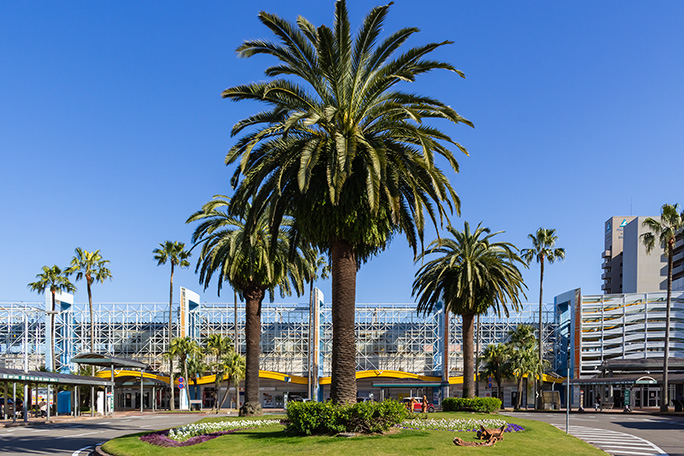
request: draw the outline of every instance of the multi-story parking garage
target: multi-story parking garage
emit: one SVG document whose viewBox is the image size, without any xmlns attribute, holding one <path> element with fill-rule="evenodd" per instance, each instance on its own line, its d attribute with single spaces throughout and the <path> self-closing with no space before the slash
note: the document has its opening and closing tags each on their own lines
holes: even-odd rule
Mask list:
<svg viewBox="0 0 684 456">
<path fill-rule="evenodd" d="M 444 385 L 442 367 L 444 315 L 441 310 L 426 316 L 417 314 L 415 303 L 396 304 L 357 304 L 356 322 L 358 391 L 361 397 L 395 397 L 419 392 L 438 400 Z M 308 304 L 264 303 L 262 308 L 261 367 L 262 402 L 265 407 L 282 405 L 286 393 L 325 399 L 329 393 L 332 333 L 331 308 L 318 292 L 311 316 Z M 156 404 L 163 407 L 166 396 L 161 385 L 168 377 L 157 376 L 168 372 L 168 363 L 163 355 L 168 343 L 168 303 L 96 303 L 94 307 L 95 351 L 106 355 L 134 359 L 150 366 L 149 384 L 142 397 L 136 383 L 139 372 L 117 372 L 122 387 L 117 390 L 117 407 L 136 408 L 151 401 L 152 382 L 156 379 Z M 32 370 L 50 364 L 49 318 L 43 310 L 47 306 L 37 303 L 0 303 L 0 361 L 7 367 L 22 368 L 25 353 Z M 183 288 L 181 304 L 174 307 L 173 336 L 188 335 L 200 342 L 209 334 L 220 333 L 237 339 L 237 349 L 244 354 L 244 304 L 209 304 L 193 302 L 192 293 Z M 76 367 L 71 360 L 77 354 L 90 351 L 89 313 L 87 304 L 72 303 L 68 294 L 58 302 L 55 323 L 55 366 L 62 371 L 74 371 Z M 476 329 L 482 351 L 490 343 L 506 342 L 509 332 L 522 323 L 538 325 L 538 304 L 525 304 L 519 312 L 512 311 L 509 318 L 493 314 L 482 316 Z M 452 316 L 449 323 L 449 379 L 452 395 L 459 394 L 463 361 L 461 320 Z M 549 360 L 554 359 L 556 325 L 552 306 L 546 306 L 543 314 L 545 343 Z M 207 407 L 213 399 L 213 379 L 199 380 L 198 398 L 206 399 Z M 493 394 L 488 381 L 483 381 L 481 395 Z M 513 385 L 504 394 L 505 403 L 512 403 Z"/>
<path fill-rule="evenodd" d="M 573 377 L 581 387 L 576 389 L 575 394 L 584 393 L 583 406 L 591 406 L 598 396 L 610 400 L 617 406 L 624 406 L 625 392 L 629 391 L 628 399 L 632 407 L 660 407 L 660 387 L 663 377 L 662 369 L 665 343 L 666 292 L 602 295 L 582 295 L 581 289 L 575 289 L 556 297 L 558 340 L 556 353 L 558 372 L 565 372 L 568 346 L 571 354 L 570 360 Z M 669 347 L 670 359 L 669 398 L 674 399 L 684 396 L 684 292 L 674 292 L 672 296 Z M 577 396 L 574 404 L 581 400 Z"/>
</svg>

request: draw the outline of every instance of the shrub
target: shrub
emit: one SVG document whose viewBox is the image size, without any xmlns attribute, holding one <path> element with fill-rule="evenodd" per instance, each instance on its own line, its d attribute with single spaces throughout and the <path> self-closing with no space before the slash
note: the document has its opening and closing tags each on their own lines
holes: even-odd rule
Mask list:
<svg viewBox="0 0 684 456">
<path fill-rule="evenodd" d="M 486 413 L 490 413 L 498 411 L 501 407 L 501 400 L 497 398 L 479 398 L 447 398 L 442 401 L 442 410 L 446 412 L 449 411 L 468 411 Z"/>
<path fill-rule="evenodd" d="M 400 402 L 388 400 L 381 402 L 365 402 L 347 406 L 333 404 L 332 402 L 319 403 L 315 402 L 293 402 L 288 404 L 287 417 L 287 430 L 295 434 L 304 435 L 336 434 L 342 432 L 376 433 L 386 431 L 391 427 L 402 422 L 406 416 L 405 407 Z"/>
</svg>

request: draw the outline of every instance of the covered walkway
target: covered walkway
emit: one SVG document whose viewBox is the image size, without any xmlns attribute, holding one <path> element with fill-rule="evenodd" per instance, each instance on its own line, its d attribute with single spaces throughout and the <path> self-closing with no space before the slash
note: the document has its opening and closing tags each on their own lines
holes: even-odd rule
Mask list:
<svg viewBox="0 0 684 456">
<path fill-rule="evenodd" d="M 11 420 L 15 422 L 20 412 L 24 422 L 28 421 L 30 408 L 38 405 L 37 397 L 34 397 L 36 391 L 41 385 L 45 385 L 47 390 L 44 407 L 47 421 L 53 413 L 52 407 L 49 406 L 50 398 L 54 397 L 53 407 L 55 411 L 59 410 L 58 404 L 59 394 L 52 394 L 52 390 L 61 386 L 72 387 L 71 394 L 71 409 L 70 414 L 77 417 L 80 413 L 78 403 L 79 387 L 90 386 L 92 390 L 96 387 L 113 387 L 113 382 L 102 378 L 59 373 L 36 371 L 25 371 L 16 369 L 0 368 L 0 382 L 3 386 L 0 416 L 3 420 Z M 23 394 L 19 391 L 24 399 L 17 399 L 17 383 L 23 390 Z M 21 404 L 21 410 L 14 405 Z M 10 392 L 10 383 L 13 385 Z"/>
</svg>

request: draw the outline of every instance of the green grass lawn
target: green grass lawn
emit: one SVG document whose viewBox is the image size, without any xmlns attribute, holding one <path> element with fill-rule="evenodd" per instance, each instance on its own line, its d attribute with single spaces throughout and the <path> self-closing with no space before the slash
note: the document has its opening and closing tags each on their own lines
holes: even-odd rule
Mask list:
<svg viewBox="0 0 684 456">
<path fill-rule="evenodd" d="M 249 455 L 344 455 L 348 456 L 415 455 L 476 454 L 491 455 L 541 455 L 570 454 L 574 456 L 589 455 L 605 455 L 605 453 L 545 423 L 495 415 L 464 413 L 433 413 L 429 418 L 477 419 L 498 418 L 523 426 L 525 431 L 505 434 L 505 439 L 492 447 L 469 448 L 455 446 L 452 441 L 456 437 L 471 441 L 475 440 L 475 432 L 424 431 L 402 430 L 386 435 L 361 436 L 350 438 L 325 436 L 295 437 L 286 435 L 283 426 L 276 425 L 260 429 L 239 431 L 194 446 L 174 448 L 162 448 L 139 441 L 139 433 L 108 441 L 103 447 L 106 452 L 118 456 L 131 456 L 158 455 L 163 452 L 164 456 L 187 455 L 222 455 L 230 454 Z M 207 418 L 201 421 L 213 421 L 227 418 Z M 283 416 L 265 416 L 264 419 L 277 419 Z"/>
</svg>

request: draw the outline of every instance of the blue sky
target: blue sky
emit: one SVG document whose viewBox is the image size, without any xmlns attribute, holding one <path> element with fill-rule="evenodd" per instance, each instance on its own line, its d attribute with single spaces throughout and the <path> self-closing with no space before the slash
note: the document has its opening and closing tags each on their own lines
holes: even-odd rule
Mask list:
<svg viewBox="0 0 684 456">
<path fill-rule="evenodd" d="M 76 247 L 100 251 L 111 263 L 113 281 L 93 287 L 96 302 L 162 302 L 168 299 L 168 266 L 157 267 L 151 251 L 165 239 L 188 241 L 193 228 L 183 222 L 215 194 L 229 194 L 230 169 L 224 165 L 225 154 L 234 141 L 229 134 L 232 125 L 259 107 L 220 99 L 221 90 L 237 84 L 264 79 L 263 68 L 274 62 L 266 57 L 239 59 L 233 50 L 246 38 L 273 38 L 256 17 L 261 9 L 295 20 L 300 13 L 315 24 L 332 24 L 333 1 L 258 1 L 250 2 L 8 2 L 0 2 L 0 244 L 0 301 L 41 300 L 26 287 L 45 264 L 67 266 Z M 663 202 L 683 202 L 681 187 L 684 107 L 684 3 L 676 1 L 642 2 L 520 2 L 398 1 L 392 7 L 385 31 L 416 25 L 422 30 L 408 45 L 452 39 L 455 43 L 434 54 L 465 72 L 467 80 L 445 72 L 427 75 L 405 89 L 438 97 L 475 123 L 475 128 L 441 125 L 468 149 L 471 157 L 458 156 L 462 172 L 450 177 L 462 201 L 462 217 L 451 220 L 458 227 L 466 220 L 506 232 L 500 238 L 528 248 L 527 235 L 541 226 L 555 228 L 568 259 L 545 270 L 545 301 L 570 288 L 581 287 L 585 293 L 600 293 L 600 268 L 604 221 L 612 215 L 657 215 Z M 410 286 L 417 268 L 404 240 L 397 238 L 386 251 L 362 267 L 358 275 L 357 302 L 412 302 Z M 525 274 L 529 302 L 538 301 L 539 269 L 535 264 Z M 374 2 L 350 1 L 350 15 L 355 29 Z M 175 284 L 202 291 L 193 268 L 177 273 Z M 214 283 L 201 297 L 208 302 L 232 300 L 229 288 L 218 299 Z M 85 286 L 79 283 L 76 301 L 86 301 Z M 329 299 L 330 281 L 318 284 Z"/>
</svg>

